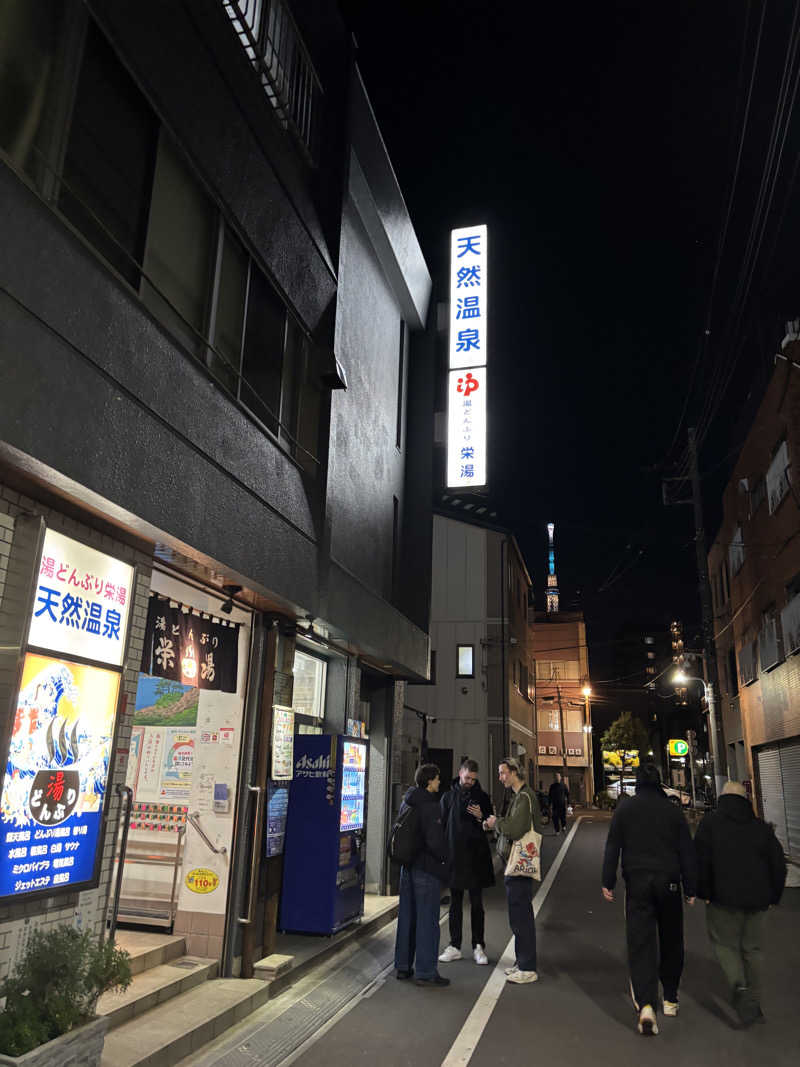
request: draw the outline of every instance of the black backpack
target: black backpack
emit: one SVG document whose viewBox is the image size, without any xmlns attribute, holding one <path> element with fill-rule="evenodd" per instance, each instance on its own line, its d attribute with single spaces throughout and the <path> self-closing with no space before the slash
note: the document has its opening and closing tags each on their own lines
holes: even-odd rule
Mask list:
<svg viewBox="0 0 800 1067">
<path fill-rule="evenodd" d="M 390 858 L 404 866 L 410 866 L 422 849 L 422 839 L 419 813 L 416 807 L 406 806 L 392 827 L 390 832 L 388 846 L 388 854 Z"/>
</svg>

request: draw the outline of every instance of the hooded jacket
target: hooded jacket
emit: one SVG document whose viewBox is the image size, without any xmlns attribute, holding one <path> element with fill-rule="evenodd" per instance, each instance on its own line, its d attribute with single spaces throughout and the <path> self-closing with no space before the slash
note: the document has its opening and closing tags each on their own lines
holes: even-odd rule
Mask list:
<svg viewBox="0 0 800 1067">
<path fill-rule="evenodd" d="M 682 882 L 684 894 L 688 897 L 696 896 L 696 859 L 687 823 L 682 813 L 670 801 L 659 785 L 642 783 L 638 786 L 636 795 L 618 805 L 613 816 L 606 843 L 602 876 L 602 886 L 612 891 L 616 882 L 618 860 L 621 852 L 623 876 L 627 879 L 633 873 L 647 873 L 662 876 L 667 881 Z"/>
<path fill-rule="evenodd" d="M 460 781 L 456 776 L 449 790 L 441 796 L 442 817 L 450 861 L 450 888 L 466 890 L 491 887 L 495 882 L 490 846 L 481 824 L 492 812 L 491 800 L 477 781 L 467 790 L 462 789 Z M 481 809 L 482 818 L 480 822 L 467 812 L 467 807 L 476 803 Z"/>
<path fill-rule="evenodd" d="M 408 807 L 417 808 L 422 841 L 422 847 L 410 868 L 423 870 L 447 884 L 449 876 L 448 851 L 443 827 L 438 793 L 432 793 L 416 785 L 407 790 L 400 807 L 400 815 Z"/>
<path fill-rule="evenodd" d="M 695 834 L 695 844 L 698 866 L 698 896 L 715 904 L 742 910 L 762 910 L 779 902 L 783 891 L 787 870 L 783 850 L 771 826 L 756 817 L 748 799 L 735 794 L 721 795 L 716 810 L 706 815 Z"/>
</svg>

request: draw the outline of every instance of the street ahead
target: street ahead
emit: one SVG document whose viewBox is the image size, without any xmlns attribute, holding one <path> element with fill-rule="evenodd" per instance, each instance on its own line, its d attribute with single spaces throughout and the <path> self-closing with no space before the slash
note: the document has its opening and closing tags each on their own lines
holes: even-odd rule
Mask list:
<svg viewBox="0 0 800 1067">
<path fill-rule="evenodd" d="M 608 818 L 598 814 L 583 819 L 569 841 L 546 835 L 544 844 L 545 870 L 563 858 L 537 917 L 539 982 L 522 987 L 502 983 L 494 968 L 509 941 L 502 885 L 487 894 L 487 950 L 491 965 L 479 968 L 470 957 L 439 968 L 453 983 L 445 989 L 426 989 L 396 980 L 389 970 L 394 924 L 362 946 L 358 965 L 367 975 L 370 960 L 380 971 L 364 997 L 352 998 L 327 1027 L 319 1016 L 315 1032 L 293 1055 L 288 1049 L 276 1060 L 276 1041 L 285 1041 L 287 1019 L 293 1018 L 296 1029 L 305 1006 L 320 1010 L 312 986 L 283 994 L 293 1005 L 282 1009 L 280 996 L 211 1049 L 192 1058 L 196 1067 L 239 1067 L 283 1063 L 338 1065 L 363 1064 L 488 1067 L 544 1061 L 564 1065 L 629 1065 L 640 1058 L 663 1067 L 716 1064 L 727 1066 L 800 1063 L 800 889 L 787 889 L 782 904 L 769 915 L 764 1003 L 767 1025 L 741 1030 L 726 1003 L 721 975 L 709 949 L 702 903 L 686 910 L 686 962 L 677 1019 L 666 1019 L 659 1013 L 660 1036 L 652 1040 L 639 1037 L 627 988 L 621 891 L 613 905 L 602 902 L 600 890 L 600 868 Z M 355 957 L 325 978 L 332 987 L 352 979 Z M 447 943 L 447 922 L 442 923 L 442 947 Z M 469 946 L 468 920 L 466 916 L 465 947 Z"/>
</svg>

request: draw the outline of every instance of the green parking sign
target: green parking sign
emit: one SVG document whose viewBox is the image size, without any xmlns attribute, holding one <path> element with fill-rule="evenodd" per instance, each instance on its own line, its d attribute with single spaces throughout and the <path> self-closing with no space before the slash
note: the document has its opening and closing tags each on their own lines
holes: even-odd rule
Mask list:
<svg viewBox="0 0 800 1067">
<path fill-rule="evenodd" d="M 668 751 L 671 756 L 680 757 L 687 756 L 689 749 L 688 742 L 681 739 L 670 739 L 668 742 Z"/>
</svg>

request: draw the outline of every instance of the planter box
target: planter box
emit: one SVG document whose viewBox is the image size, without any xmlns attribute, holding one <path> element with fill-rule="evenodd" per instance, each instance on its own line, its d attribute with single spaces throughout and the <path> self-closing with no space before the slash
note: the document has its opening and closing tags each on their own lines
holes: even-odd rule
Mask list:
<svg viewBox="0 0 800 1067">
<path fill-rule="evenodd" d="M 90 1021 L 51 1041 L 17 1057 L 0 1054 L 0 1067 L 99 1067 L 108 1021 L 105 1017 L 94 1017 Z"/>
</svg>

